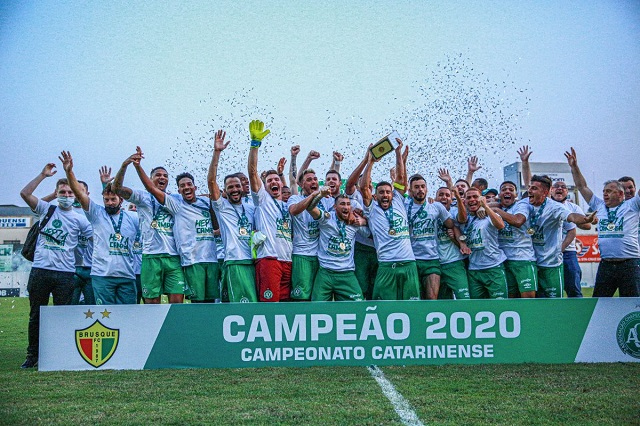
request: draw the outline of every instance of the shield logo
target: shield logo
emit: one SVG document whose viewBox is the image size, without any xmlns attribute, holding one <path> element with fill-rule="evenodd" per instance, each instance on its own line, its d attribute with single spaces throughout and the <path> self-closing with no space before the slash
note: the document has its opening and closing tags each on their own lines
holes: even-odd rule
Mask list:
<svg viewBox="0 0 640 426">
<path fill-rule="evenodd" d="M 112 356 L 116 350 L 119 338 L 119 329 L 112 329 L 105 326 L 97 319 L 94 323 L 87 328 L 75 331 L 76 345 L 79 353 L 85 361 L 95 368 L 99 367 L 106 363 Z"/>
</svg>

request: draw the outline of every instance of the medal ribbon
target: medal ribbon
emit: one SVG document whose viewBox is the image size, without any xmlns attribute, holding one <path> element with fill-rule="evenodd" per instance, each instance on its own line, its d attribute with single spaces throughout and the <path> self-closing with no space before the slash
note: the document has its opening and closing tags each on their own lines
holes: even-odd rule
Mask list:
<svg viewBox="0 0 640 426">
<path fill-rule="evenodd" d="M 162 206 L 158 206 L 160 207 L 156 210 L 156 204 L 155 199 L 152 195 L 151 197 L 152 207 L 153 216 L 152 221 L 157 221 L 160 213 L 162 209 Z"/>
<path fill-rule="evenodd" d="M 383 210 L 384 213 L 389 223 L 389 231 L 393 230 L 393 205 L 389 205 L 391 206 L 386 210 Z"/>
<path fill-rule="evenodd" d="M 281 213 L 283 220 L 286 221 L 289 219 L 289 213 L 285 205 L 283 208 L 282 206 L 278 200 L 274 198 L 272 198 L 278 209 Z"/>
<path fill-rule="evenodd" d="M 246 216 L 245 212 L 245 208 L 243 204 L 240 204 L 242 209 L 242 215 L 238 214 L 238 212 L 236 208 L 232 205 L 233 210 L 236 215 L 238 219 L 238 226 L 244 227 L 249 224 L 248 223 L 248 219 Z"/>
<path fill-rule="evenodd" d="M 533 215 L 529 218 L 530 224 L 533 228 L 536 224 L 542 213 L 545 206 L 547 202 L 547 198 L 545 200 L 540 207 L 536 213 L 535 211 Z"/>
<path fill-rule="evenodd" d="M 412 201 L 409 205 L 408 213 L 409 225 L 413 227 L 413 222 L 414 224 L 415 220 L 420 214 L 424 209 L 426 205 L 426 200 L 421 206 L 420 208 L 412 218 L 411 216 L 411 212 L 414 204 Z"/>
<path fill-rule="evenodd" d="M 622 203 L 615 208 L 615 210 L 611 211 L 610 208 L 605 206 L 606 208 L 608 219 L 609 223 L 615 223 L 617 219 L 617 212 L 624 202 L 624 200 Z"/>
<path fill-rule="evenodd" d="M 117 226 L 111 215 L 108 215 L 113 227 L 114 231 L 116 234 L 120 234 L 121 227 L 124 213 L 121 208 L 118 222 Z"/>
<path fill-rule="evenodd" d="M 341 242 L 344 242 L 346 238 L 346 224 L 342 221 L 336 217 L 337 224 L 341 239 Z"/>
</svg>

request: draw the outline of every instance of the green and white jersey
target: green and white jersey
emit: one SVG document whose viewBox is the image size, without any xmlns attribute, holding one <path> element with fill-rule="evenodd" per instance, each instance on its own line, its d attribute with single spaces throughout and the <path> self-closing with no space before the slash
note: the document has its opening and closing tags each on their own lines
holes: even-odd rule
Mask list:
<svg viewBox="0 0 640 426">
<path fill-rule="evenodd" d="M 547 197 L 541 206 L 537 207 L 529 204 L 530 213 L 529 216 L 529 229 L 533 230 L 532 239 L 537 265 L 544 267 L 557 267 L 563 263 L 563 258 L 561 250 L 563 222 L 567 219 L 569 212 L 563 205 Z"/>
<path fill-rule="evenodd" d="M 53 213 L 37 239 L 33 267 L 64 272 L 75 272 L 75 257 L 74 252 L 81 234 L 89 239 L 92 235 L 91 227 L 86 217 L 73 209 L 65 211 L 58 207 Z M 38 215 L 40 221 L 45 217 L 51 204 L 40 199 L 34 211 Z"/>
<path fill-rule="evenodd" d="M 138 276 L 141 272 L 141 267 L 143 247 L 142 243 L 138 212 L 134 211 L 126 211 L 127 214 L 131 215 L 138 224 L 138 231 L 134 240 L 132 252 L 133 256 L 134 264 L 134 273 Z"/>
<path fill-rule="evenodd" d="M 437 235 L 438 245 L 438 256 L 441 264 L 446 264 L 461 260 L 468 256 L 461 254 L 459 248 L 449 237 L 447 233 L 447 229 L 444 225 L 444 221 L 440 219 L 438 221 Z M 451 207 L 448 214 L 454 221 L 454 225 L 460 227 L 458 220 L 457 222 L 458 207 Z"/>
<path fill-rule="evenodd" d="M 293 254 L 300 255 L 313 256 L 317 256 L 319 233 L 318 221 L 314 220 L 310 213 L 305 210 L 298 215 L 292 216 L 293 230 Z M 302 195 L 292 195 L 287 202 L 287 210 L 291 206 L 303 201 L 306 197 Z"/>
<path fill-rule="evenodd" d="M 424 204 L 417 204 L 413 199 L 409 199 L 406 205 L 411 245 L 416 259 L 423 260 L 431 260 L 439 258 L 437 232 L 438 234 L 438 223 L 444 223 L 449 217 L 449 213 L 441 203 L 429 203 L 425 200 Z"/>
<path fill-rule="evenodd" d="M 252 256 L 250 243 L 251 235 L 254 230 L 254 213 L 255 209 L 253 205 L 244 203 L 234 204 L 230 203 L 227 199 L 221 197 L 216 201 L 212 201 L 212 207 L 217 217 L 225 250 L 224 255 L 225 261 L 251 260 Z"/>
<path fill-rule="evenodd" d="M 224 260 L 225 258 L 225 252 L 224 243 L 221 232 L 220 235 L 214 235 L 214 239 L 216 244 L 216 256 L 218 260 Z"/>
<path fill-rule="evenodd" d="M 79 236 L 78 244 L 74 252 L 75 258 L 75 267 L 91 267 L 93 247 L 93 243 L 92 239 L 83 235 Z M 75 211 L 84 216 L 84 210 L 80 207 L 74 207 Z"/>
<path fill-rule="evenodd" d="M 584 215 L 584 211 L 580 207 L 574 203 L 568 201 L 564 201 L 566 202 L 560 203 L 571 213 L 578 213 Z M 573 223 L 564 221 L 563 225 L 562 234 L 562 242 L 569 231 L 578 227 Z M 576 252 L 575 237 L 564 251 L 567 252 Z"/>
<path fill-rule="evenodd" d="M 376 247 L 373 241 L 373 237 L 367 225 L 366 228 L 368 232 L 361 231 L 356 234 L 356 242 L 370 247 Z M 349 195 L 349 197 L 352 201 L 352 203 L 357 202 L 362 210 L 364 205 L 363 201 L 362 196 L 359 190 L 356 190 L 353 195 Z"/>
<path fill-rule="evenodd" d="M 139 225 L 137 218 L 127 213 L 121 209 L 117 215 L 109 215 L 103 207 L 90 200 L 89 210 L 85 212 L 86 216 L 93 228 L 94 254 L 91 272 L 91 276 L 106 277 L 114 277 L 135 279 L 135 274 L 133 248 Z"/>
<path fill-rule="evenodd" d="M 469 215 L 467 223 L 463 225 L 461 229 L 464 233 L 466 237 L 466 243 L 472 252 L 469 256 L 469 270 L 479 270 L 486 269 L 498 266 L 507 259 L 498 242 L 498 230 L 491 222 L 490 217 L 485 217 L 484 219 L 480 219 L 476 216 Z"/>
<path fill-rule="evenodd" d="M 256 207 L 255 214 L 255 227 L 266 236 L 266 240 L 257 248 L 257 258 L 274 257 L 281 261 L 291 261 L 292 249 L 292 220 L 285 203 L 280 200 L 274 199 L 266 190 L 262 184 L 258 193 L 252 192 L 253 203 Z"/>
<path fill-rule="evenodd" d="M 342 271 L 355 270 L 354 257 L 354 249 L 355 237 L 360 227 L 349 225 L 342 221 L 337 219 L 335 211 L 331 212 L 323 212 L 318 221 L 320 231 L 318 249 L 318 257 L 319 265 L 323 268 L 335 271 Z M 369 232 L 365 230 L 363 232 Z"/>
<path fill-rule="evenodd" d="M 364 212 L 369 221 L 369 227 L 372 232 L 377 254 L 378 260 L 382 262 L 394 262 L 415 260 L 414 254 L 411 246 L 407 214 L 404 204 L 404 197 L 397 191 L 393 189 L 393 197 L 391 205 L 387 210 L 383 210 L 376 201 L 371 202 L 370 206 L 364 208 Z"/>
<path fill-rule="evenodd" d="M 598 227 L 598 242 L 600 250 L 600 254 L 603 259 L 612 258 L 624 259 L 635 258 L 640 258 L 640 252 L 638 240 L 638 227 L 640 207 L 640 192 L 636 196 L 613 208 L 607 208 L 602 199 L 594 195 L 590 201 L 589 205 L 596 213 L 599 220 Z"/>
<path fill-rule="evenodd" d="M 132 203 L 136 204 L 140 221 L 143 249 L 143 254 L 161 254 L 178 255 L 177 249 L 174 237 L 174 218 L 169 209 L 159 203 L 151 193 L 140 190 L 134 190 L 129 200 Z M 165 197 L 165 204 L 173 202 L 171 197 L 167 194 Z"/>
<path fill-rule="evenodd" d="M 165 203 L 175 218 L 175 222 L 174 226 L 176 243 L 181 260 L 181 266 L 189 266 L 197 263 L 212 262 L 217 262 L 216 246 L 213 231 L 210 211 L 209 210 L 209 201 L 207 198 L 197 197 L 193 203 L 186 202 L 181 195 L 171 195 L 170 197 L 176 202 Z"/>
<path fill-rule="evenodd" d="M 524 224 L 519 228 L 511 225 L 504 221 L 506 227 L 498 231 L 498 240 L 500 248 L 503 250 L 508 260 L 521 261 L 536 261 L 535 254 L 533 247 L 531 235 L 526 232 L 530 226 L 529 221 L 530 205 L 528 200 L 522 200 L 517 202 L 508 208 L 501 208 L 506 212 L 513 215 L 520 214 L 524 216 L 526 220 Z"/>
</svg>

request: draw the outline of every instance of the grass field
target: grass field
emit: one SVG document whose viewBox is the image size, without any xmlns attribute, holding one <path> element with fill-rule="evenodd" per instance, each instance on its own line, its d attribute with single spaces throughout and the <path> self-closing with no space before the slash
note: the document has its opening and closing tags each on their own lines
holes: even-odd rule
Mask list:
<svg viewBox="0 0 640 426">
<path fill-rule="evenodd" d="M 213 370 L 41 372 L 20 370 L 27 342 L 28 300 L 8 298 L 0 301 L 0 424 L 236 424 L 402 424 L 401 417 L 366 367 L 280 368 Z M 640 364 L 610 364 L 451 366 L 385 367 L 381 370 L 423 424 L 640 424 Z"/>
</svg>

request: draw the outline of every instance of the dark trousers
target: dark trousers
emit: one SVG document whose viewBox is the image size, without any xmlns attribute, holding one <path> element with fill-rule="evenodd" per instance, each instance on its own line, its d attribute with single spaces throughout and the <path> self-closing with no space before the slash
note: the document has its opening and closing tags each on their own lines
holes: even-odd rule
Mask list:
<svg viewBox="0 0 640 426">
<path fill-rule="evenodd" d="M 564 287 L 567 297 L 583 297 L 581 290 L 581 284 L 582 272 L 579 265 L 576 252 L 574 251 L 563 252 Z"/>
<path fill-rule="evenodd" d="M 38 268 L 32 268 L 29 277 L 27 288 L 29 294 L 30 308 L 28 331 L 28 336 L 29 344 L 27 350 L 27 357 L 38 357 L 39 338 L 40 307 L 48 305 L 50 294 L 54 295 L 53 296 L 54 305 L 70 305 L 73 292 L 73 281 L 74 273 L 49 270 Z"/>
<path fill-rule="evenodd" d="M 619 297 L 638 297 L 640 294 L 640 259 L 630 259 L 618 262 L 603 259 L 598 268 L 593 295 L 593 297 L 612 297 L 619 288 Z"/>
<path fill-rule="evenodd" d="M 81 304 L 88 305 L 95 305 L 96 303 L 90 273 L 92 268 L 88 267 L 76 267 L 76 271 L 74 275 L 74 289 L 71 304 L 76 305 L 80 304 L 80 298 L 82 293 L 84 296 L 84 300 Z"/>
</svg>

